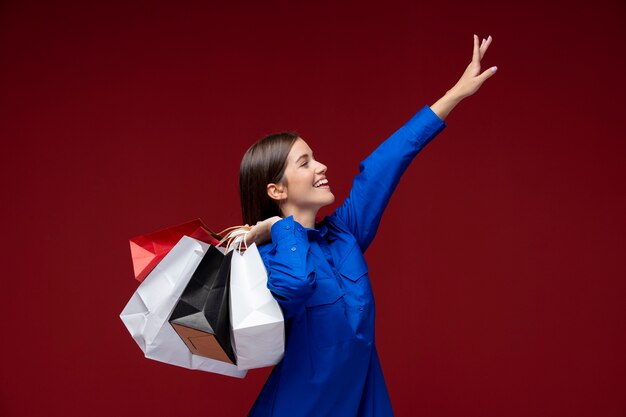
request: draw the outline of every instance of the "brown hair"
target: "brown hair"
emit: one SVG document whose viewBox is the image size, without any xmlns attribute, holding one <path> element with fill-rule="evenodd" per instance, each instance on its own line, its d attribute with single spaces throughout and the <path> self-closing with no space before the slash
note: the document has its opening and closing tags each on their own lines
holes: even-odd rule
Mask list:
<svg viewBox="0 0 626 417">
<path fill-rule="evenodd" d="M 251 146 L 243 156 L 240 167 L 239 181 L 240 195 L 243 223 L 252 226 L 258 222 L 273 216 L 281 216 L 277 202 L 267 195 L 267 185 L 271 183 L 284 184 L 284 173 L 287 166 L 287 157 L 294 143 L 300 136 L 295 132 L 280 132 L 266 136 Z"/>
</svg>

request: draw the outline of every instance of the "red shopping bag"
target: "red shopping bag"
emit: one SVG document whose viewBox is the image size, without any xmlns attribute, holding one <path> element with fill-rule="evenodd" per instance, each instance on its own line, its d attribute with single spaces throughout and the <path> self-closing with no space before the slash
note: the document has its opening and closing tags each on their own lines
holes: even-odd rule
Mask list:
<svg viewBox="0 0 626 417">
<path fill-rule="evenodd" d="M 134 272 L 136 281 L 142 282 L 146 277 L 165 256 L 179 241 L 185 235 L 212 245 L 218 245 L 219 241 L 222 239 L 220 235 L 212 232 L 200 219 L 196 219 L 191 221 L 154 232 L 134 237 L 129 240 Z"/>
</svg>

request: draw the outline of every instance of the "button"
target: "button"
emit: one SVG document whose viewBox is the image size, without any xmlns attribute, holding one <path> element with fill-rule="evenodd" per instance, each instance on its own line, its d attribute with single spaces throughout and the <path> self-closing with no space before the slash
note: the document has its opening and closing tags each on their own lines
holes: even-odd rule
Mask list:
<svg viewBox="0 0 626 417">
<path fill-rule="evenodd" d="M 359 310 L 362 311 L 365 309 L 361 306 L 360 308 L 359 306 Z"/>
<path fill-rule="evenodd" d="M 292 227 L 288 225 L 284 227 L 286 228 L 285 229 L 289 230 L 289 229 Z"/>
<path fill-rule="evenodd" d="M 302 231 L 303 230 L 302 227 L 298 227 L 298 231 Z"/>
<path fill-rule="evenodd" d="M 291 248 L 292 253 L 294 251 L 296 251 L 296 247 L 294 246 L 292 247 Z"/>
</svg>

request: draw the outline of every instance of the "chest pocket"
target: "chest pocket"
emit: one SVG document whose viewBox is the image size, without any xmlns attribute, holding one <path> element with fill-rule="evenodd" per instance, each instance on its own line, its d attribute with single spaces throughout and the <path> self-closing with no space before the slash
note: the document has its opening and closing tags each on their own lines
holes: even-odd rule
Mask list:
<svg viewBox="0 0 626 417">
<path fill-rule="evenodd" d="M 359 246 L 355 244 L 345 257 L 338 270 L 342 280 L 346 295 L 345 299 L 347 303 L 361 311 L 366 307 L 373 304 L 373 295 L 370 281 L 368 273 L 368 267 Z"/>
<path fill-rule="evenodd" d="M 337 281 L 334 277 L 318 277 L 316 281 L 317 285 L 316 289 L 313 294 L 306 303 L 307 328 L 309 333 L 310 342 L 314 347 L 321 348 L 332 348 L 343 343 L 349 342 L 354 340 L 356 336 L 346 314 L 346 306 L 343 299 L 344 292 L 340 287 Z"/>
<path fill-rule="evenodd" d="M 339 269 L 339 273 L 344 277 L 348 279 L 353 282 L 356 282 L 368 273 L 368 267 L 364 258 L 357 245 L 355 244 L 349 252 L 342 263 Z"/>
</svg>

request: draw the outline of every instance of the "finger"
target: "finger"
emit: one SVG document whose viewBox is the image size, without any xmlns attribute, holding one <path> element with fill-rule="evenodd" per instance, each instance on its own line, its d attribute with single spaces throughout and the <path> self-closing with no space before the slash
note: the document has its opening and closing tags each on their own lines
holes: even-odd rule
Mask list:
<svg viewBox="0 0 626 417">
<path fill-rule="evenodd" d="M 489 37 L 487 39 L 483 39 L 483 43 L 481 46 L 481 60 L 482 58 L 493 40 L 491 36 L 487 36 Z"/>
<path fill-rule="evenodd" d="M 480 60 L 480 50 L 478 36 L 474 34 L 474 45 L 473 56 L 472 61 L 479 62 Z"/>
<path fill-rule="evenodd" d="M 493 66 L 484 71 L 483 73 L 479 75 L 479 82 L 482 84 L 485 80 L 489 78 L 495 74 L 497 70 L 497 66 Z"/>
</svg>

